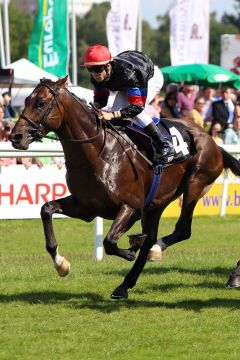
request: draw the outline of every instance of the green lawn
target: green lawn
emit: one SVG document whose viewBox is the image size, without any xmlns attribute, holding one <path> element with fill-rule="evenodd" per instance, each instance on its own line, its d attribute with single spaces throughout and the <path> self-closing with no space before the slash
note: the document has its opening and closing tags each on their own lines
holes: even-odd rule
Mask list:
<svg viewBox="0 0 240 360">
<path fill-rule="evenodd" d="M 65 278 L 59 278 L 45 249 L 42 226 L 40 220 L 24 221 L 1 221 L 0 228 L 0 359 L 15 360 L 13 359 L 84 360 L 100 359 L 123 360 L 154 360 L 158 359 L 195 360 L 223 360 L 240 359 L 240 345 L 237 333 L 240 321 L 240 290 L 226 290 L 224 286 L 231 271 L 240 257 L 239 218 L 232 216 L 223 217 L 204 217 L 194 218 L 192 238 L 167 250 L 162 263 L 148 263 L 135 288 L 129 291 L 129 300 L 112 301 L 109 295 L 122 281 L 132 264 L 122 259 L 104 255 L 103 261 L 97 263 L 94 258 L 93 224 L 88 224 L 72 219 L 63 219 L 53 220 L 61 254 L 67 257 L 71 264 L 71 274 Z M 164 235 L 173 230 L 176 219 L 163 219 L 159 234 Z M 121 247 L 126 246 L 127 236 L 120 240 Z M 105 234 L 111 222 L 105 222 Z M 136 224 L 132 232 L 140 230 Z"/>
</svg>

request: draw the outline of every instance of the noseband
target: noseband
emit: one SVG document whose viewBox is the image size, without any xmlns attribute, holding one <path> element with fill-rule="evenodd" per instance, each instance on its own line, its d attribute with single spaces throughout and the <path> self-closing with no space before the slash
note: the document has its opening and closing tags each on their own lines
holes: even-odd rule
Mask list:
<svg viewBox="0 0 240 360">
<path fill-rule="evenodd" d="M 58 94 L 59 93 L 47 84 L 44 83 L 44 80 L 40 80 L 40 84 L 38 87 L 42 86 L 47 87 L 52 94 L 53 94 L 53 98 L 49 105 L 47 109 L 42 116 L 42 118 L 40 122 L 38 123 L 33 122 L 29 117 L 22 113 L 19 115 L 19 119 L 24 119 L 33 129 L 31 133 L 31 134 L 34 139 L 34 141 L 41 141 L 43 137 L 47 137 L 48 136 L 43 136 L 41 132 L 42 132 L 43 126 L 47 120 L 48 116 L 50 113 L 53 105 L 53 101 L 57 99 L 56 98 Z"/>
<path fill-rule="evenodd" d="M 50 86 L 43 81 L 45 80 L 40 80 L 40 85 L 39 83 L 38 87 L 43 86 L 43 87 L 47 87 L 52 94 L 53 98 L 49 105 L 49 106 L 43 115 L 41 121 L 38 123 L 33 122 L 29 117 L 22 113 L 19 115 L 19 119 L 21 118 L 25 120 L 33 129 L 31 133 L 31 134 L 34 139 L 34 141 L 41 141 L 43 137 L 44 138 L 49 138 L 55 140 L 59 140 L 59 138 L 57 137 L 44 136 L 42 133 L 43 125 L 45 124 L 52 109 L 53 104 L 54 100 L 55 100 L 59 108 L 59 103 L 56 97 L 60 94 L 57 91 Z M 77 140 L 79 139 L 61 139 L 61 141 L 74 142 L 81 143 L 83 144 L 93 142 L 100 133 L 100 129 L 102 128 L 102 122 L 103 121 L 99 120 L 99 124 L 97 124 L 97 132 L 95 136 L 85 139 Z M 64 89 L 68 94 L 72 95 L 75 100 L 83 106 L 84 106 L 77 97 L 66 89 Z M 60 102 L 64 109 L 64 106 L 63 104 L 60 100 Z M 59 109 L 60 113 L 62 112 Z"/>
</svg>

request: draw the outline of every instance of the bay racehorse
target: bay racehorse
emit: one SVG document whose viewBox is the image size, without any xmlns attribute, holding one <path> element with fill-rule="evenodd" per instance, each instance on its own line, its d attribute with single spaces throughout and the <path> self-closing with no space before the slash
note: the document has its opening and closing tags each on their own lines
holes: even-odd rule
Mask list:
<svg viewBox="0 0 240 360">
<path fill-rule="evenodd" d="M 89 222 L 97 216 L 113 220 L 111 227 L 104 240 L 104 247 L 106 254 L 119 256 L 130 261 L 135 259 L 136 248 L 123 249 L 118 246 L 118 240 L 137 220 L 141 220 L 143 232 L 146 236 L 137 258 L 132 268 L 123 281 L 114 291 L 110 297 L 117 299 L 123 297 L 128 298 L 128 288 L 133 288 L 146 262 L 150 250 L 154 244 L 163 250 L 169 246 L 190 237 L 193 211 L 198 201 L 209 189 L 211 185 L 220 174 L 224 168 L 230 168 L 236 175 L 240 175 L 240 167 L 239 162 L 226 152 L 218 147 L 212 139 L 203 129 L 187 121 L 181 120 L 183 126 L 191 136 L 195 151 L 190 157 L 180 163 L 164 168 L 160 178 L 160 184 L 150 206 L 145 207 L 145 201 L 152 183 L 153 171 L 149 165 L 129 143 L 125 141 L 126 135 L 121 136 L 101 122 L 97 118 L 87 105 L 67 90 L 67 77 L 54 82 L 46 79 L 40 81 L 38 85 L 26 99 L 24 109 L 13 129 L 10 139 L 14 148 L 26 150 L 31 142 L 39 140 L 51 131 L 55 132 L 60 139 L 65 156 L 66 166 L 66 181 L 71 195 L 63 198 L 45 203 L 42 207 L 41 212 L 46 242 L 46 248 L 49 253 L 60 276 L 68 275 L 70 263 L 59 253 L 53 229 L 52 220 L 53 213 L 59 213 Z M 183 193 L 182 209 L 173 233 L 157 241 L 158 225 L 163 210 L 174 200 L 178 198 Z M 231 282 L 232 286 L 240 286 L 240 276 L 237 271 L 236 276 L 232 274 Z M 173 126 L 178 122 L 172 121 Z"/>
</svg>

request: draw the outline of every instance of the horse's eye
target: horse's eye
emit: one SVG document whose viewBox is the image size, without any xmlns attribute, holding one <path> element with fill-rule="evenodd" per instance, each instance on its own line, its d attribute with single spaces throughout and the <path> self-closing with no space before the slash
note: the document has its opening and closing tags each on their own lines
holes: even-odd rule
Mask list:
<svg viewBox="0 0 240 360">
<path fill-rule="evenodd" d="M 43 108 L 46 102 L 45 100 L 40 100 L 37 105 L 37 106 L 39 109 Z"/>
</svg>

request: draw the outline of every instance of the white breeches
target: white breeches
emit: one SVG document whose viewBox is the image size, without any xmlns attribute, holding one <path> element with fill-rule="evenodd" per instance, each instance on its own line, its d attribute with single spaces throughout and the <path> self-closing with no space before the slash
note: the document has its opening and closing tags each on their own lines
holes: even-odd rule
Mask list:
<svg viewBox="0 0 240 360">
<path fill-rule="evenodd" d="M 152 78 L 148 81 L 148 87 L 146 103 L 145 105 L 149 104 L 160 91 L 163 85 L 164 79 L 163 81 L 163 76 L 160 70 L 157 66 L 154 66 L 154 74 Z M 124 108 L 128 106 L 129 104 L 126 91 L 120 91 L 112 93 L 111 94 L 108 103 L 105 109 L 109 111 L 116 111 Z M 152 122 L 152 118 L 143 110 L 140 114 L 139 114 L 133 119 L 142 127 L 144 127 L 148 125 Z"/>
</svg>

